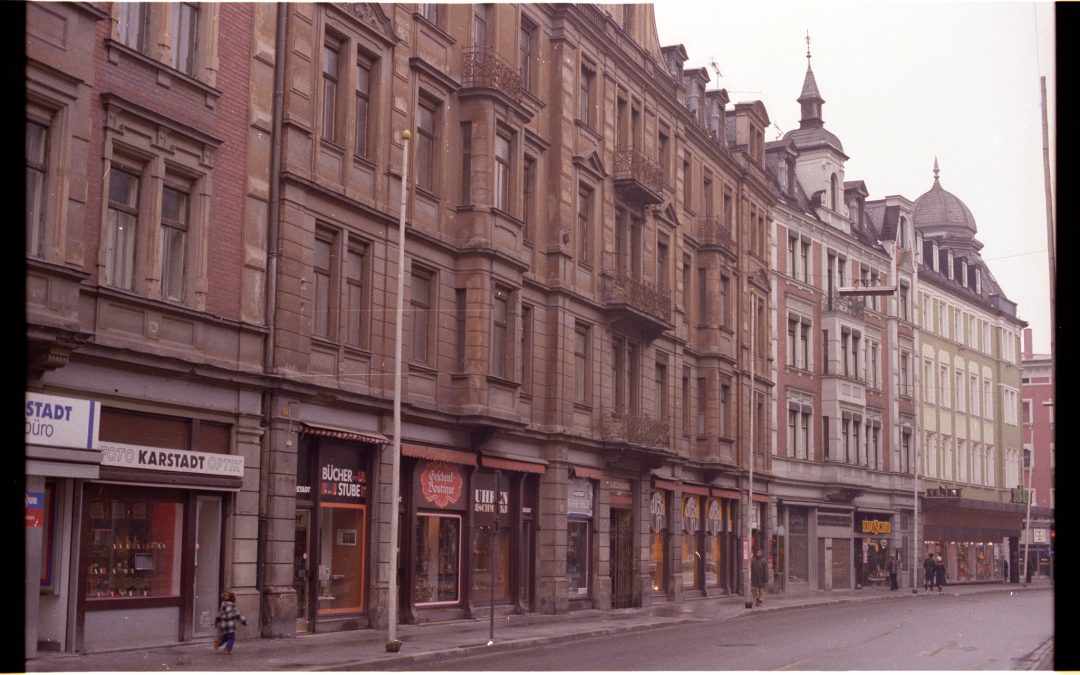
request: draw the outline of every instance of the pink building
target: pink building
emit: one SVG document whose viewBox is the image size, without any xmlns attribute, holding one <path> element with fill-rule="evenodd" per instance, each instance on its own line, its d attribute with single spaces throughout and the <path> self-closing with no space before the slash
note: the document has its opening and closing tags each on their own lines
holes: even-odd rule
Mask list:
<svg viewBox="0 0 1080 675">
<path fill-rule="evenodd" d="M 1039 552 L 1040 573 L 1048 573 L 1050 553 L 1049 540 L 1053 525 L 1053 510 L 1055 506 L 1054 379 L 1054 363 L 1052 354 L 1034 354 L 1032 346 L 1032 329 L 1026 328 L 1023 335 L 1022 384 L 1023 416 L 1023 437 L 1026 469 L 1033 472 L 1030 477 L 1025 473 L 1025 484 L 1030 484 L 1033 495 L 1031 521 L 1032 538 L 1030 544 L 1034 551 Z"/>
</svg>

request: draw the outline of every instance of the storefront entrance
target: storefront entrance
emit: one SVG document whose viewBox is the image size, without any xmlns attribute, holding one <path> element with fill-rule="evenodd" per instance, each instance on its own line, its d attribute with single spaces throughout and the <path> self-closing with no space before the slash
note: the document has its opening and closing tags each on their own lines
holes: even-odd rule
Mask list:
<svg viewBox="0 0 1080 675">
<path fill-rule="evenodd" d="M 297 613 L 297 622 L 296 629 L 297 633 L 309 633 L 312 627 L 311 611 L 308 588 L 311 577 L 309 544 L 310 530 L 311 509 L 298 507 L 296 511 L 295 522 L 294 567 L 294 588 L 296 593 Z"/>
<path fill-rule="evenodd" d="M 634 600 L 634 582 L 633 565 L 634 557 L 633 534 L 633 513 L 631 509 L 619 508 L 610 508 L 611 522 L 610 554 L 612 581 L 612 608 L 632 608 Z"/>
</svg>

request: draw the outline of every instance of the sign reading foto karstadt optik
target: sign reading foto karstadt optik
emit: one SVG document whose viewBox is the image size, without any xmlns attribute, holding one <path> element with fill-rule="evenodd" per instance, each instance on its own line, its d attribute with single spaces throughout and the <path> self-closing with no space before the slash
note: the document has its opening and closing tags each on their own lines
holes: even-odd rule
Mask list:
<svg viewBox="0 0 1080 675">
<path fill-rule="evenodd" d="M 151 447 L 105 442 L 100 442 L 98 448 L 102 454 L 101 466 L 106 466 L 213 475 L 227 477 L 243 477 L 244 469 L 244 458 L 240 456 L 184 450 Z"/>
</svg>

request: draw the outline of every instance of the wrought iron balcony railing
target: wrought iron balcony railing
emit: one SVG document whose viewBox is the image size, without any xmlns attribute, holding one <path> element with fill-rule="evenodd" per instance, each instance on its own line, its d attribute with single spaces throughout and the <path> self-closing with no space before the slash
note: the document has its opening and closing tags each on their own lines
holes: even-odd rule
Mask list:
<svg viewBox="0 0 1080 675">
<path fill-rule="evenodd" d="M 637 445 L 660 448 L 667 446 L 669 441 L 669 426 L 667 422 L 639 414 L 622 413 L 611 411 L 606 411 L 603 418 L 602 434 L 605 441 L 621 441 Z"/>
<path fill-rule="evenodd" d="M 603 275 L 601 291 L 602 301 L 607 304 L 618 304 L 654 318 L 664 324 L 669 324 L 671 316 L 671 292 L 653 284 L 632 277 L 620 272 L 607 272 Z"/>
<path fill-rule="evenodd" d="M 699 217 L 697 221 L 697 235 L 702 245 L 717 245 L 726 247 L 735 250 L 735 242 L 732 233 L 731 228 L 723 224 L 719 216 L 712 216 L 710 217 Z"/>
<path fill-rule="evenodd" d="M 502 92 L 514 100 L 518 100 L 521 92 L 521 74 L 517 67 L 499 57 L 494 50 L 494 46 L 488 46 L 465 49 L 463 53 L 462 74 L 465 86 L 493 88 Z"/>
<path fill-rule="evenodd" d="M 642 153 L 632 149 L 624 149 L 615 151 L 613 176 L 617 187 L 628 189 L 645 203 L 659 203 L 662 199 L 664 183 L 663 171 L 650 158 Z"/>
<path fill-rule="evenodd" d="M 858 296 L 844 296 L 834 291 L 823 296 L 822 303 L 822 309 L 825 311 L 837 311 L 844 312 L 857 317 L 861 317 L 866 307 L 866 302 L 864 297 Z"/>
</svg>

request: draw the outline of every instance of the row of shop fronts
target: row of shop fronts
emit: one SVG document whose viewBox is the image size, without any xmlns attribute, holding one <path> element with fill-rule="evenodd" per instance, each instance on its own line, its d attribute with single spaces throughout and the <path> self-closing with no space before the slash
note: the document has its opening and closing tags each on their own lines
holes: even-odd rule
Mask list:
<svg viewBox="0 0 1080 675">
<path fill-rule="evenodd" d="M 284 634 L 385 626 L 387 465 L 393 447 L 383 435 L 315 424 L 297 424 L 288 435 L 289 485 L 276 505 L 287 526 L 275 536 L 273 525 L 254 526 L 261 511 L 276 512 L 260 495 L 259 435 L 237 423 L 152 413 L 87 399 L 27 394 L 27 654 L 39 649 L 90 651 L 192 640 L 212 635 L 218 593 L 225 587 L 236 592 L 242 611 L 268 625 L 265 596 L 277 580 L 267 563 L 283 562 L 292 584 L 279 584 L 278 594 L 291 595 Z M 744 495 L 736 481 L 721 487 L 675 477 L 672 467 L 616 471 L 573 458 L 553 458 L 496 448 L 480 450 L 406 441 L 401 444 L 398 583 L 402 622 L 419 622 L 473 617 L 482 613 L 560 612 L 586 608 L 620 608 L 742 592 L 743 558 L 759 547 L 767 552 L 775 591 L 854 588 L 888 582 L 888 558 L 898 558 L 905 586 L 913 583 L 911 511 L 861 508 L 856 505 L 790 503 L 769 493 L 767 483 L 756 484 L 750 518 L 752 541 L 745 540 Z M 941 504 L 926 510 L 922 554 L 943 555 L 951 581 L 994 581 L 1016 572 L 1016 535 L 1023 523 L 1013 509 L 987 513 L 976 504 Z M 48 405 L 50 433 L 30 434 L 34 406 L 40 415 Z"/>
</svg>

